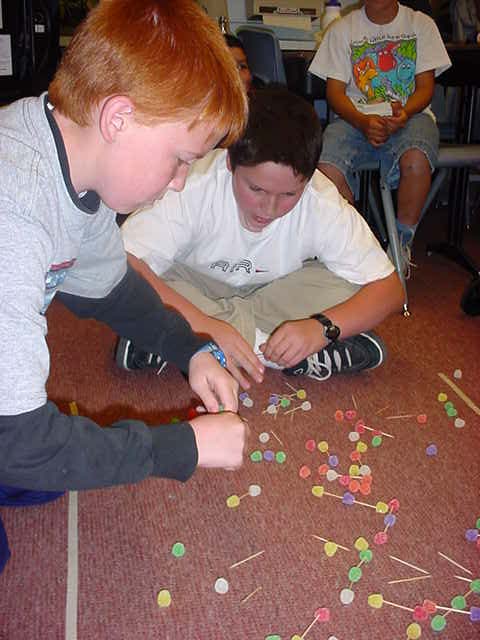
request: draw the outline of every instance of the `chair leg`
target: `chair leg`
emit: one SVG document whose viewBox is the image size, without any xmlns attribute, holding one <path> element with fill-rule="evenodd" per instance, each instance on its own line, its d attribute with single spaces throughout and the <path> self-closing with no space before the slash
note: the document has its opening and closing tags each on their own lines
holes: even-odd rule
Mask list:
<svg viewBox="0 0 480 640">
<path fill-rule="evenodd" d="M 404 291 L 404 298 L 403 313 L 406 318 L 410 315 L 408 307 L 408 295 L 405 277 L 402 269 L 400 244 L 397 229 L 395 211 L 390 190 L 382 181 L 380 188 L 390 248 L 394 264 L 402 284 Z"/>
</svg>

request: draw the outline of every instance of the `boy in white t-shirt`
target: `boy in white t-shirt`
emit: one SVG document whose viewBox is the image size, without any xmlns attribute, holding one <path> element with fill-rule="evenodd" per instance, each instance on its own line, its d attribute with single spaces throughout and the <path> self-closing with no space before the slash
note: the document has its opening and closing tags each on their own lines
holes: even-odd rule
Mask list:
<svg viewBox="0 0 480 640">
<path fill-rule="evenodd" d="M 269 86 L 251 95 L 248 125 L 243 137 L 226 151 L 217 150 L 194 164 L 182 193 L 169 192 L 160 200 L 131 216 L 122 227 L 123 239 L 131 263 L 149 280 L 165 302 L 181 312 L 196 332 L 212 337 L 225 353 L 228 369 L 244 388 L 250 388 L 250 377 L 259 382 L 263 379 L 265 363 L 292 373 L 324 380 L 334 373 L 354 372 L 380 365 L 386 356 L 382 340 L 368 331 L 403 304 L 403 292 L 398 276 L 363 218 L 340 195 L 334 185 L 316 169 L 321 148 L 321 126 L 311 104 L 281 87 Z M 129 340 L 120 340 L 116 356 L 117 364 L 127 369 L 160 365 L 159 357 L 139 351 Z"/>
<path fill-rule="evenodd" d="M 327 101 L 338 118 L 326 127 L 319 169 L 337 185 L 341 194 L 352 203 L 358 190 L 357 166 L 372 159 L 380 160 L 382 180 L 391 188 L 398 188 L 397 223 L 406 270 L 412 242 L 431 183 L 431 176 L 438 152 L 439 132 L 429 106 L 433 95 L 435 77 L 452 65 L 436 25 L 430 17 L 400 4 L 395 0 L 365 0 L 365 5 L 332 24 L 327 30 L 308 71 L 327 80 Z"/>
</svg>

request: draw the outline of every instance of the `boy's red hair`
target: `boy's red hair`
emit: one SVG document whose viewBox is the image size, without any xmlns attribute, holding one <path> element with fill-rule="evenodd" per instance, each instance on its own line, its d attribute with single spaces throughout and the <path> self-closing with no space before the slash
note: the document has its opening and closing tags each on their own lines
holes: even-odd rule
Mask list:
<svg viewBox="0 0 480 640">
<path fill-rule="evenodd" d="M 105 98 L 112 95 L 126 95 L 132 100 L 142 123 L 186 121 L 211 123 L 218 137 L 225 136 L 223 143 L 226 147 L 242 134 L 247 116 L 247 100 L 235 62 L 217 26 L 193 0 L 101 0 L 75 32 L 49 88 L 49 99 L 61 113 L 81 126 L 90 125 L 92 110 Z"/>
</svg>

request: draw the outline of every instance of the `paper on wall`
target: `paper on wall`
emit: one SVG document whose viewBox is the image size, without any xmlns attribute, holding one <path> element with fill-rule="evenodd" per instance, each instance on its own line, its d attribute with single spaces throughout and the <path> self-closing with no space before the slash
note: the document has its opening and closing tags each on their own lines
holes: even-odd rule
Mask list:
<svg viewBox="0 0 480 640">
<path fill-rule="evenodd" d="M 292 28 L 308 31 L 312 30 L 311 20 L 310 17 L 291 15 L 284 15 L 271 13 L 273 14 L 263 14 L 262 18 L 265 25 Z"/>
<path fill-rule="evenodd" d="M 4 35 L 2 33 L 0 36 L 0 76 L 13 76 L 12 58 L 11 39 L 9 34 Z"/>
</svg>

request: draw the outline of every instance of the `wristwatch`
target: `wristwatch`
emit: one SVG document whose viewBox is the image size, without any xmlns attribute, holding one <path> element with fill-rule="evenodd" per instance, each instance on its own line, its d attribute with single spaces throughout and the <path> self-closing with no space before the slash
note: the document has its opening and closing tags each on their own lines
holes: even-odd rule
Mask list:
<svg viewBox="0 0 480 640">
<path fill-rule="evenodd" d="M 211 353 L 212 355 L 219 363 L 225 369 L 227 364 L 225 354 L 215 342 L 209 340 L 205 345 L 195 352 L 194 356 L 200 353 L 206 352 L 207 353 Z"/>
<path fill-rule="evenodd" d="M 340 328 L 332 322 L 329 318 L 322 314 L 315 314 L 311 316 L 314 320 L 315 319 L 321 323 L 324 327 L 323 332 L 324 336 L 331 342 L 335 342 L 339 338 L 340 334 Z"/>
</svg>

